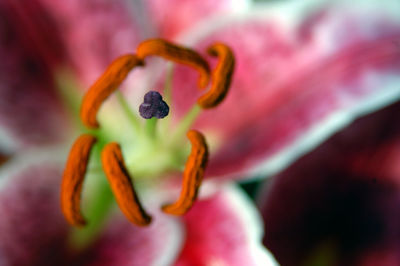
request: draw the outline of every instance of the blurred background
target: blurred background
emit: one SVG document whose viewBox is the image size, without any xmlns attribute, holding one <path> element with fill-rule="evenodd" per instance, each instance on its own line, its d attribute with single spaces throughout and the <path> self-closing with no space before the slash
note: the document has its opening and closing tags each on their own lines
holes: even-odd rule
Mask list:
<svg viewBox="0 0 400 266">
<path fill-rule="evenodd" d="M 211 156 L 205 179 L 218 188 L 233 184 L 250 199 L 248 203 L 256 213 L 262 236 L 255 242 L 277 260 L 269 265 L 333 265 L 400 266 L 400 127 L 397 121 L 400 114 L 400 2 L 394 0 L 374 1 L 309 0 L 305 1 L 283 0 L 225 0 L 221 1 L 105 0 L 0 0 L 0 163 L 1 167 L 0 216 L 0 266 L 17 265 L 141 265 L 112 259 L 101 264 L 95 258 L 122 256 L 116 249 L 101 246 L 102 256 L 92 251 L 82 256 L 58 247 L 69 232 L 58 213 L 53 220 L 52 213 L 58 211 L 58 182 L 62 175 L 58 167 L 51 170 L 58 181 L 45 181 L 39 188 L 35 184 L 36 176 L 46 176 L 47 167 L 23 175 L 18 172 L 19 166 L 25 165 L 25 154 L 58 156 L 54 148 L 62 146 L 60 161 L 65 162 L 65 152 L 82 129 L 77 124 L 80 100 L 85 91 L 117 56 L 133 52 L 139 43 L 148 38 L 162 38 L 191 47 L 205 56 L 205 47 L 215 41 L 221 41 L 232 47 L 236 58 L 235 72 L 230 92 L 225 101 L 217 108 L 200 114 L 193 126 L 203 131 L 210 141 Z M 153 88 L 161 91 L 169 65 L 151 61 L 145 71 L 140 70 L 131 75 L 121 89 L 130 105 L 138 106 L 144 91 Z M 173 73 L 171 102 L 174 124 L 187 115 L 201 92 L 193 89 L 197 77 L 186 68 L 176 66 Z M 148 265 L 231 265 L 228 259 L 218 264 L 195 263 L 193 258 L 202 258 L 201 252 L 214 252 L 208 241 L 203 251 L 186 246 L 185 253 L 174 263 L 159 262 Z M 36 213 L 20 206 L 29 206 L 30 197 L 34 197 L 40 207 Z M 14 175 L 24 177 L 19 181 L 3 181 Z M 46 227 L 47 223 L 54 223 L 44 234 L 37 226 Z M 243 254 L 235 265 L 241 265 L 249 255 Z M 23 226 L 21 235 L 15 234 L 15 225 Z M 253 265 L 267 265 L 265 261 L 256 259 Z M 227 226 L 227 235 L 236 230 Z M 46 223 L 37 218 L 41 213 Z M 16 193 L 27 196 L 14 198 Z M 228 248 L 230 242 L 221 242 Z M 111 194 L 108 188 L 104 195 Z M 56 203 L 47 203 L 54 198 Z"/>
</svg>

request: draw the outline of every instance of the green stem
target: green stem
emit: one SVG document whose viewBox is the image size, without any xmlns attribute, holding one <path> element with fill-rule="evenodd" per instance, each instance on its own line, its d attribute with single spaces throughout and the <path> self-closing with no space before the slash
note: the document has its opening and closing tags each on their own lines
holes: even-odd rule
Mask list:
<svg viewBox="0 0 400 266">
<path fill-rule="evenodd" d="M 65 109 L 69 111 L 74 122 L 79 128 L 83 129 L 83 126 L 79 118 L 80 107 L 81 99 L 81 94 L 79 90 L 79 86 L 76 81 L 72 72 L 67 69 L 61 69 L 56 72 L 55 80 L 56 88 L 58 89 L 58 93 L 61 99 L 63 104 L 65 105 Z"/>
<path fill-rule="evenodd" d="M 87 222 L 86 226 L 82 228 L 74 228 L 71 233 L 70 238 L 71 246 L 79 250 L 80 250 L 88 246 L 96 237 L 104 225 L 107 216 L 112 206 L 113 200 L 113 196 L 103 171 L 98 171 L 101 167 L 100 153 L 104 147 L 108 142 L 106 135 L 99 131 L 97 131 L 98 142 L 96 143 L 91 152 L 91 158 L 89 162 L 90 169 L 87 174 L 85 182 L 85 187 L 91 189 L 84 194 L 90 197 L 83 203 L 89 207 L 83 211 Z"/>
<path fill-rule="evenodd" d="M 172 140 L 172 142 L 178 141 L 182 141 L 181 140 L 192 125 L 197 118 L 201 112 L 201 108 L 196 103 L 191 109 L 185 116 L 186 117 L 182 118 L 177 128 L 174 133 Z"/>
<path fill-rule="evenodd" d="M 172 101 L 172 80 L 173 76 L 174 68 L 173 64 L 172 64 L 168 66 L 167 71 L 163 94 L 164 94 L 164 99 L 167 103 L 171 103 Z"/>
<path fill-rule="evenodd" d="M 113 195 L 108 185 L 105 181 L 97 182 L 96 188 L 90 187 L 96 190 L 93 192 L 93 196 L 90 201 L 90 205 L 87 209 L 85 216 L 87 219 L 88 224 L 85 227 L 77 229 L 73 229 L 71 236 L 71 241 L 72 246 L 78 249 L 82 249 L 86 247 L 94 241 L 96 237 L 103 227 L 107 216 L 110 210 L 113 205 Z M 94 178 L 101 178 L 105 179 L 104 174 L 97 174 Z"/>
<path fill-rule="evenodd" d="M 155 117 L 154 117 L 150 119 L 147 119 L 145 126 L 145 134 L 151 138 L 153 139 L 156 138 L 156 128 L 158 119 Z"/>
<path fill-rule="evenodd" d="M 127 117 L 133 126 L 137 131 L 140 129 L 140 123 L 136 115 L 135 115 L 130 107 L 130 106 L 123 95 L 120 91 L 116 91 L 116 96 L 121 106 Z"/>
<path fill-rule="evenodd" d="M 164 101 L 169 105 L 170 109 L 170 114 L 173 113 L 172 98 L 172 82 L 174 67 L 172 63 L 167 66 L 167 72 L 164 86 L 163 95 Z M 161 122 L 160 120 L 159 126 L 160 132 L 168 132 L 171 122 L 171 115 L 166 116 Z"/>
</svg>

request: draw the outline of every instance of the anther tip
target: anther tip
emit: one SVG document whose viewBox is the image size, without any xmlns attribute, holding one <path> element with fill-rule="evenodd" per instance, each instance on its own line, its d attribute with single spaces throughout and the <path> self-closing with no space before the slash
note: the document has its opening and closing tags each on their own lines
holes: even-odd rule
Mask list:
<svg viewBox="0 0 400 266">
<path fill-rule="evenodd" d="M 88 223 L 84 220 L 81 220 L 81 221 L 73 223 L 70 223 L 71 225 L 76 227 L 81 228 L 85 227 L 87 224 Z"/>
<path fill-rule="evenodd" d="M 145 227 L 150 225 L 152 221 L 152 217 L 150 216 L 145 216 L 142 222 L 141 223 L 137 223 L 139 222 L 133 223 L 136 225 Z"/>
<path fill-rule="evenodd" d="M 165 204 L 161 206 L 161 209 L 164 213 L 177 216 L 181 216 L 185 214 L 190 210 L 191 206 L 187 208 L 176 208 L 173 203 L 169 203 L 171 204 Z"/>
</svg>

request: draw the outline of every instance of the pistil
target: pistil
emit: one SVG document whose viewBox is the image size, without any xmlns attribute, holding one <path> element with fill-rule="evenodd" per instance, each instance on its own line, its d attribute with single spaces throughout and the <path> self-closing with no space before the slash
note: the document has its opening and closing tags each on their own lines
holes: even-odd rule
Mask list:
<svg viewBox="0 0 400 266">
<path fill-rule="evenodd" d="M 140 116 L 146 119 L 145 129 L 146 135 L 152 138 L 156 138 L 156 127 L 158 119 L 161 119 L 165 117 L 169 114 L 169 107 L 167 103 L 163 99 L 160 93 L 156 91 L 150 91 L 145 94 L 144 98 L 144 102 L 140 105 L 139 110 Z"/>
<path fill-rule="evenodd" d="M 120 105 L 123 110 L 129 121 L 132 125 L 136 131 L 140 131 L 139 130 L 141 126 L 137 116 L 132 112 L 132 110 L 129 105 L 125 98 L 120 91 L 116 91 L 116 96 Z"/>
</svg>

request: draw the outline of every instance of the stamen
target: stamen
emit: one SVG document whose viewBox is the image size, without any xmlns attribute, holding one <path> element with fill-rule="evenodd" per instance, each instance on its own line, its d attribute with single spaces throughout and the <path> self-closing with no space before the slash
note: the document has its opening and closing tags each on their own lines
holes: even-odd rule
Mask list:
<svg viewBox="0 0 400 266">
<path fill-rule="evenodd" d="M 164 102 L 160 93 L 156 91 L 150 91 L 145 94 L 144 98 L 144 102 L 140 105 L 139 110 L 140 115 L 144 118 L 147 119 L 151 119 L 149 118 L 155 117 L 159 119 L 163 118 L 168 115 L 169 111 L 169 107 L 165 101 Z"/>
<path fill-rule="evenodd" d="M 102 152 L 101 157 L 103 168 L 120 209 L 131 222 L 139 226 L 145 226 L 150 224 L 151 218 L 145 211 L 142 206 L 134 189 L 132 181 L 125 166 L 120 146 L 114 142 L 106 145 Z"/>
<path fill-rule="evenodd" d="M 217 66 L 212 72 L 212 86 L 210 90 L 205 94 L 198 99 L 198 104 L 204 109 L 212 108 L 215 107 L 223 101 L 227 94 L 232 81 L 232 77 L 234 70 L 235 60 L 234 55 L 232 51 L 229 47 L 224 44 L 220 43 L 216 43 L 209 47 L 207 51 L 211 56 L 219 57 L 219 61 Z"/>
<path fill-rule="evenodd" d="M 136 56 L 137 55 L 130 54 L 119 57 L 113 61 L 107 69 L 102 75 L 89 89 L 85 96 L 84 96 L 81 108 L 81 119 L 85 125 L 91 128 L 98 128 L 99 126 L 96 117 L 98 111 L 101 105 L 118 87 L 123 81 L 131 70 L 135 67 L 144 65 L 143 61 Z"/>
<path fill-rule="evenodd" d="M 80 200 L 82 187 L 89 159 L 90 152 L 96 141 L 95 137 L 85 134 L 77 139 L 73 145 L 69 154 L 63 176 L 61 188 L 61 209 L 67 221 L 74 226 L 82 226 L 86 224 L 86 222 L 81 213 L 80 208 Z"/>
<path fill-rule="evenodd" d="M 205 138 L 200 132 L 193 130 L 189 130 L 187 136 L 191 142 L 192 148 L 191 153 L 186 163 L 185 168 L 183 175 L 183 179 L 182 190 L 179 199 L 175 203 L 162 206 L 162 210 L 166 213 L 177 215 L 182 215 L 186 213 L 192 206 L 197 197 L 198 191 L 202 181 L 204 174 L 205 169 L 208 161 L 208 149 Z"/>
<path fill-rule="evenodd" d="M 200 76 L 198 81 L 198 85 L 200 88 L 204 88 L 208 85 L 210 77 L 210 69 L 207 61 L 202 58 L 198 53 L 193 50 L 180 46 L 174 44 L 166 41 L 162 39 L 152 39 L 144 41 L 140 44 L 137 49 L 137 53 L 138 57 L 144 60 L 146 56 L 156 55 L 175 62 L 186 65 L 195 69 L 199 72 Z"/>
</svg>

